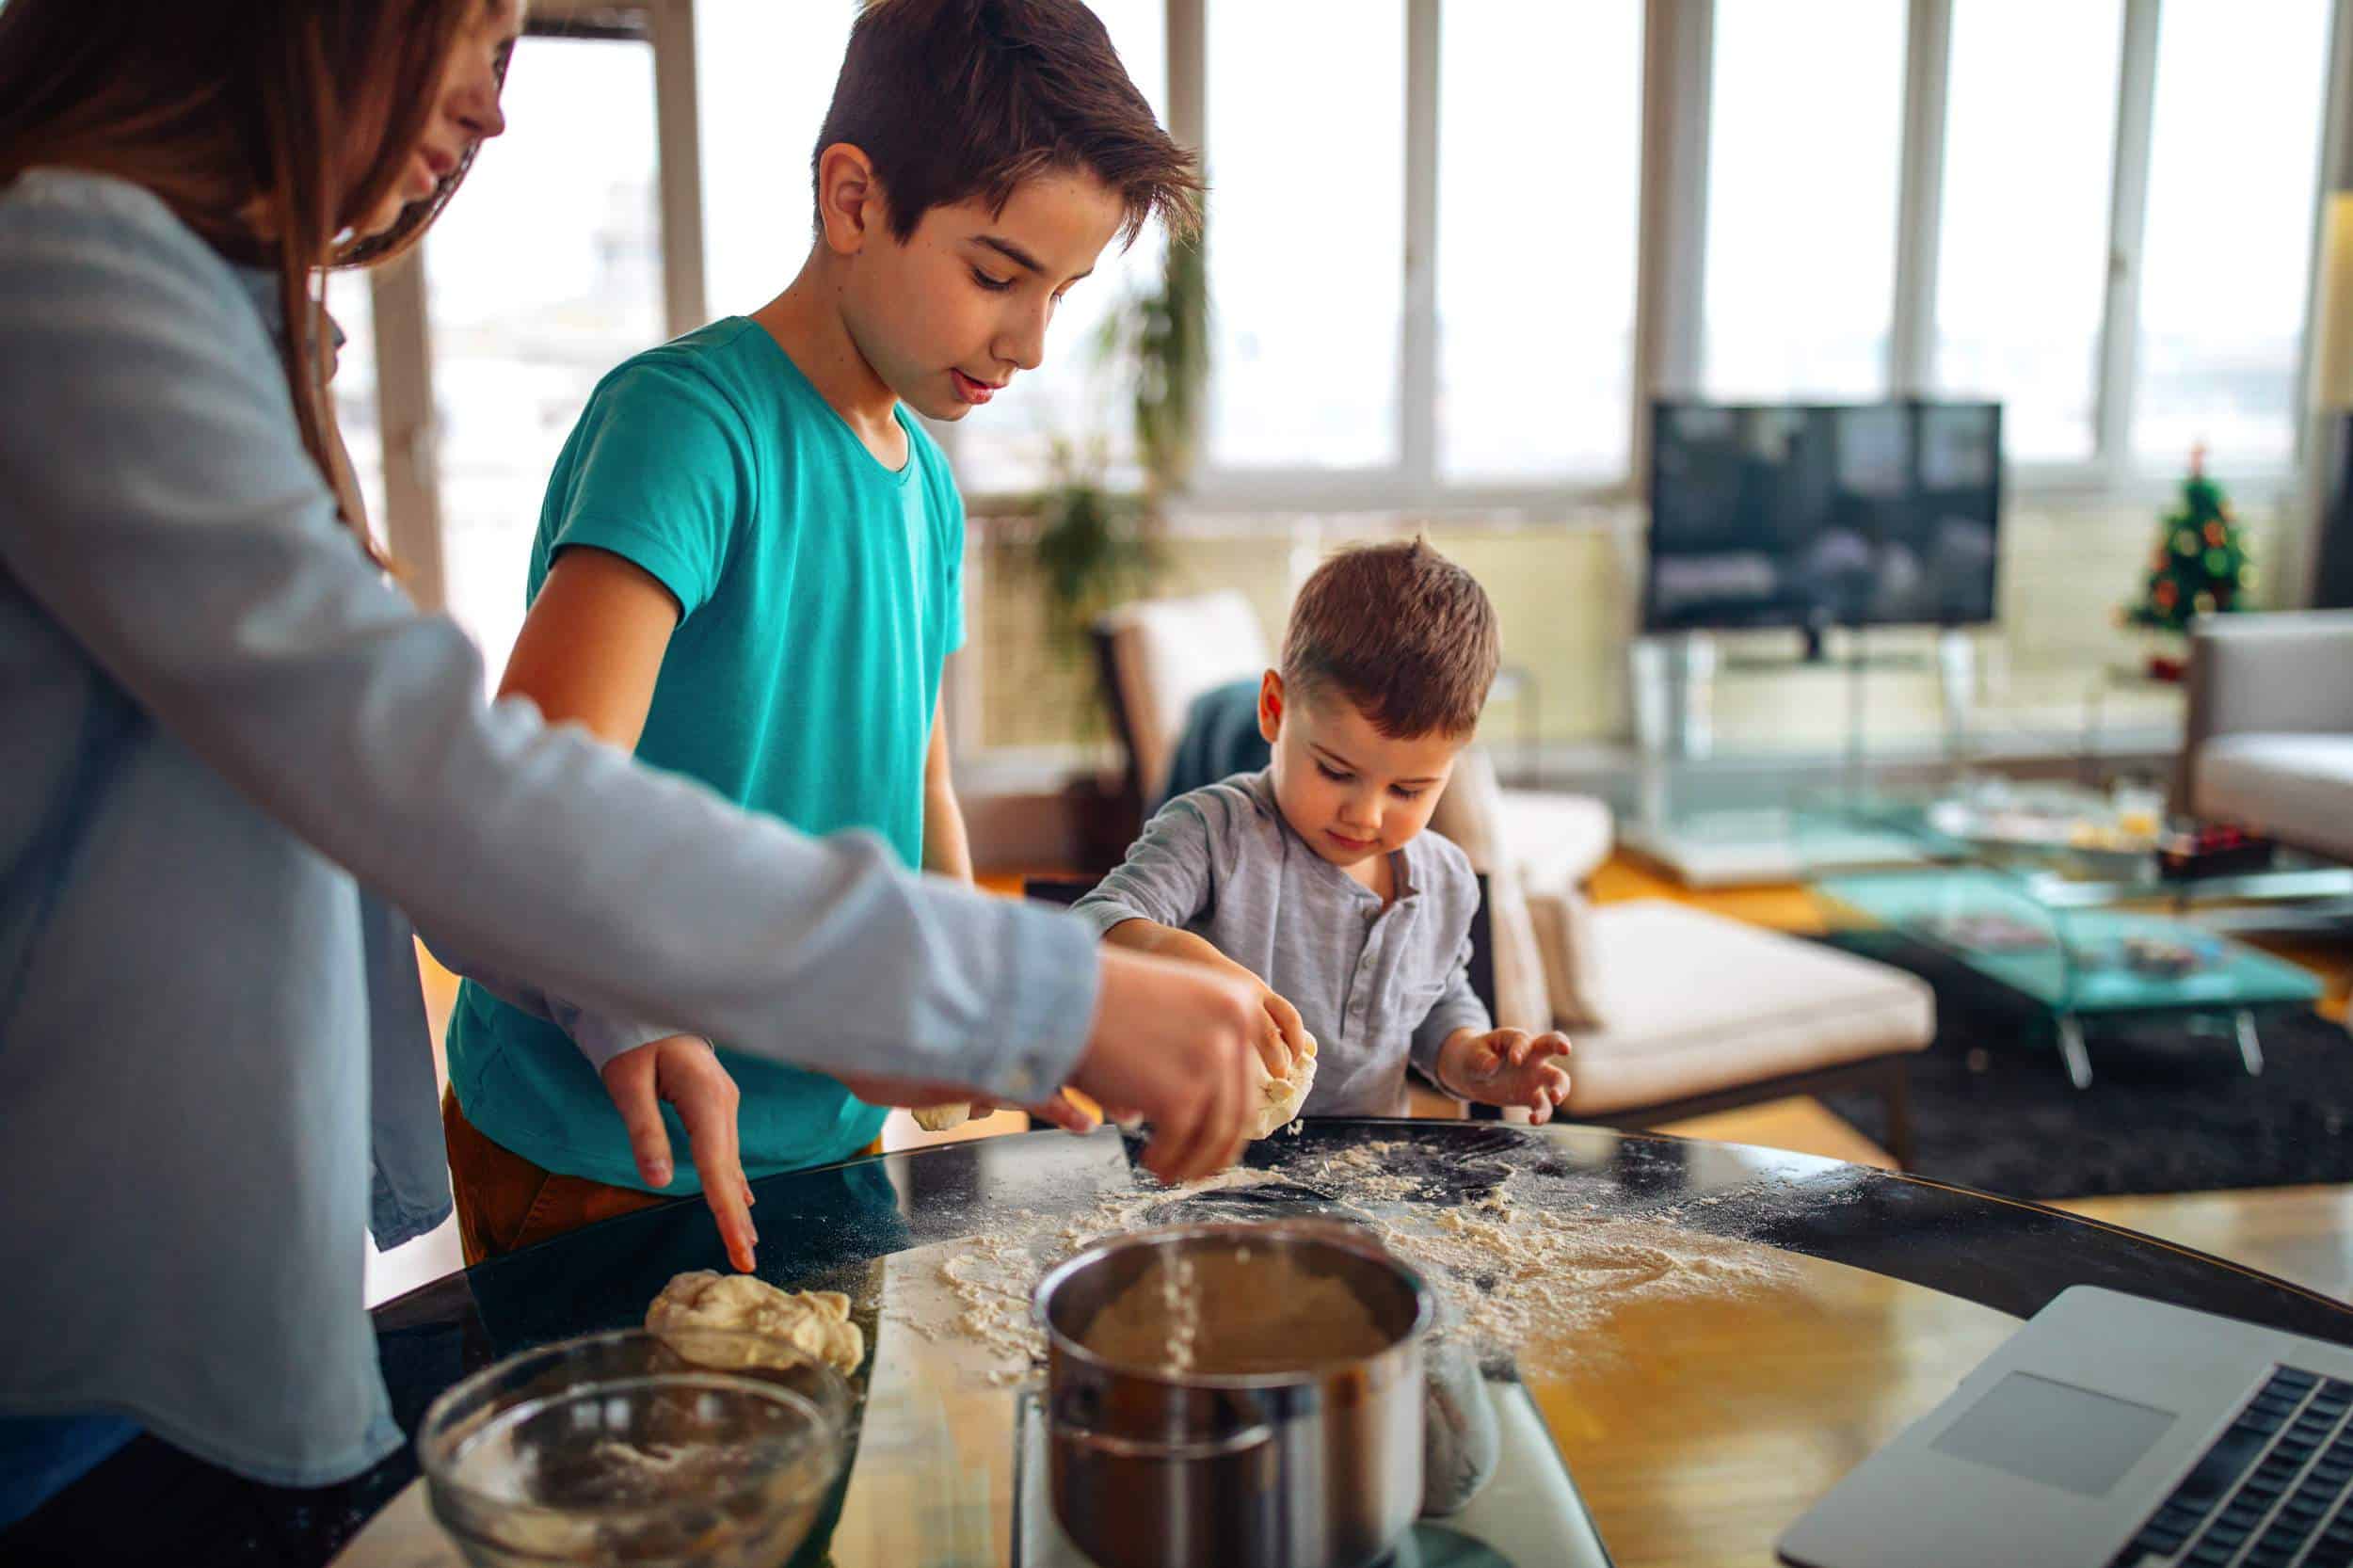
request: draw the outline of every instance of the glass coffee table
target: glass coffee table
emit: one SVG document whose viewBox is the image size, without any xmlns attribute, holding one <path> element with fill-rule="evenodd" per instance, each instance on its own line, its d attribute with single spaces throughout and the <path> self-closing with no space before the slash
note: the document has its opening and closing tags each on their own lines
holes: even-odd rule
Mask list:
<svg viewBox="0 0 2353 1568">
<path fill-rule="evenodd" d="M 1796 812 L 1796 848 L 1829 915 L 1914 940 L 2048 1015 L 2071 1080 L 2080 1089 L 2092 1082 L 2087 1026 L 2156 1015 L 2202 1015 L 2222 1019 L 2249 1074 L 2263 1070 L 2258 1017 L 2266 1009 L 2310 1005 L 2323 990 L 2315 977 L 2191 919 L 2289 902 L 2353 901 L 2353 869 L 2277 847 L 2263 860 L 2204 874 L 2169 874 L 2159 860 L 2157 803 L 2065 786 L 1982 781 L 1938 789 L 1843 791 L 1806 797 Z M 1837 847 L 1863 830 L 1902 838 L 1917 852 L 1914 865 L 1863 867 L 1839 862 Z"/>
</svg>

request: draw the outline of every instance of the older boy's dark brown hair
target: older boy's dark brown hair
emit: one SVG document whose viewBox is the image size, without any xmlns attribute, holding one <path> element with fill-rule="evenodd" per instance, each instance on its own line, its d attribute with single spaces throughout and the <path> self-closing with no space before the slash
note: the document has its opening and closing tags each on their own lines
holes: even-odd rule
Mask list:
<svg viewBox="0 0 2353 1568">
<path fill-rule="evenodd" d="M 927 210 L 978 197 L 1000 211 L 1022 181 L 1054 169 L 1085 168 L 1119 195 L 1124 206 L 1123 246 L 1155 216 L 1175 235 L 1189 236 L 1197 229 L 1200 183 L 1193 158 L 1162 131 L 1120 62 L 1102 23 L 1079 0 L 870 0 L 857 17 L 811 161 L 812 179 L 825 147 L 851 142 L 868 154 L 888 200 L 892 233 L 904 244 Z"/>
<path fill-rule="evenodd" d="M 1477 580 L 1419 537 L 1411 541 L 1352 546 L 1322 563 L 1303 586 L 1291 610 L 1280 673 L 1294 701 L 1306 695 L 1337 691 L 1358 708 L 1379 731 L 1392 738 L 1471 734 L 1499 664 L 1499 632 L 1491 602 Z"/>
</svg>

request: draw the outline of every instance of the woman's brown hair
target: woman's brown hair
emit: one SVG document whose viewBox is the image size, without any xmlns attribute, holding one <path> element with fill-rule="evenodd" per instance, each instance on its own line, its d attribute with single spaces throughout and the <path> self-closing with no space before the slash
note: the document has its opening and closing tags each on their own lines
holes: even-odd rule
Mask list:
<svg viewBox="0 0 2353 1568">
<path fill-rule="evenodd" d="M 34 167 L 65 167 L 120 177 L 151 190 L 228 258 L 275 269 L 284 323 L 284 369 L 303 443 L 336 495 L 345 521 L 376 555 L 333 457 L 315 278 L 322 267 L 379 262 L 408 248 L 439 212 L 466 170 L 456 169 L 430 200 L 411 205 L 389 233 L 338 247 L 339 236 L 389 198 L 430 120 L 444 68 L 465 24 L 485 0 L 0 0 L 0 186 Z M 351 150 L 373 147 L 369 162 L 347 179 Z"/>
</svg>

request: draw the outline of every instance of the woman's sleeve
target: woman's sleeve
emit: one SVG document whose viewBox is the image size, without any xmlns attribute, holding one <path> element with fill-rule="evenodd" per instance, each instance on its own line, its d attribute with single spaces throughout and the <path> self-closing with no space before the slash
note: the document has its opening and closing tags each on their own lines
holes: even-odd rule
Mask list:
<svg viewBox="0 0 2353 1568">
<path fill-rule="evenodd" d="M 81 182 L 0 201 L 0 563 L 155 719 L 268 815 L 412 915 L 438 954 L 615 1013 L 663 1017 L 751 1051 L 822 1070 L 849 1066 L 1031 1099 L 1072 1071 L 1093 1020 L 1096 960 L 1080 921 L 900 872 L 881 841 L 855 833 L 819 841 L 732 808 L 696 784 L 649 772 L 578 729 L 547 728 L 527 702 L 487 703 L 480 655 L 449 619 L 421 615 L 362 560 L 298 438 L 273 345 L 233 275 L 152 199 L 131 187 Z"/>
</svg>

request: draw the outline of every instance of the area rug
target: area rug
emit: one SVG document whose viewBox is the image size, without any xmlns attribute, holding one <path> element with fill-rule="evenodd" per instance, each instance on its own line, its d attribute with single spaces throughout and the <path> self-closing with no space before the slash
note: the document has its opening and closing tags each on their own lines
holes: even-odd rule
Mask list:
<svg viewBox="0 0 2353 1568">
<path fill-rule="evenodd" d="M 1910 1065 L 1909 1080 L 1917 1172 L 2007 1195 L 2039 1199 L 2173 1192 L 2353 1181 L 2353 1038 L 2342 1026 L 2308 1010 L 2280 1009 L 2257 1015 L 2265 1071 L 2247 1076 L 2225 1017 L 2166 1016 L 2087 1031 L 2094 1082 L 2080 1092 L 2067 1079 L 2048 1022 L 1928 950 L 1850 936 L 1834 943 L 1922 973 L 1938 990 L 1939 1035 Z M 1883 1105 L 1872 1095 L 1842 1094 L 1824 1097 L 1835 1112 L 1878 1142 L 1886 1135 Z"/>
</svg>

